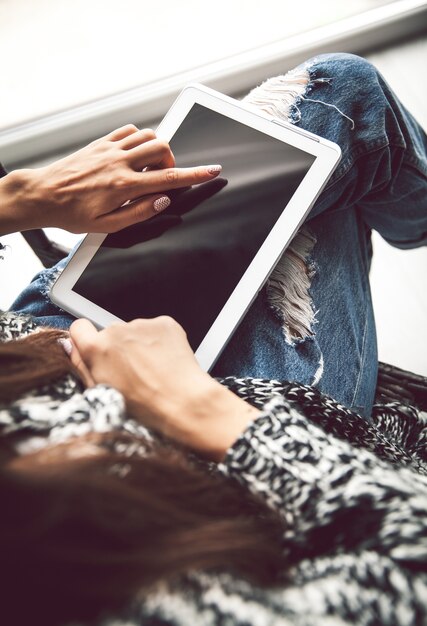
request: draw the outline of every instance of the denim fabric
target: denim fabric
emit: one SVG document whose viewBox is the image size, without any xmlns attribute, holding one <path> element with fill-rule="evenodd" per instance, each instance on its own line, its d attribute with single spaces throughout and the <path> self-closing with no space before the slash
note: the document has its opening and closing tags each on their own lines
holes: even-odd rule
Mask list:
<svg viewBox="0 0 427 626">
<path fill-rule="evenodd" d="M 308 71 L 311 79 L 305 95 L 294 103 L 291 115 L 297 125 L 339 144 L 342 150 L 342 160 L 312 210 L 306 225 L 317 240 L 311 259 L 316 269 L 311 285 L 310 293 L 317 319 L 312 335 L 292 344 L 285 342 L 280 320 L 267 303 L 265 290 L 260 293 L 219 359 L 212 373 L 218 376 L 246 376 L 297 381 L 304 384 L 315 384 L 322 391 L 347 406 L 369 417 L 376 387 L 377 365 L 376 335 L 368 276 L 371 258 L 370 231 L 375 228 L 389 243 L 402 248 L 423 245 L 427 239 L 427 138 L 421 128 L 398 100 L 379 73 L 369 62 L 351 54 L 330 54 L 317 57 L 300 67 Z M 12 310 L 34 315 L 41 324 L 66 328 L 73 318 L 49 302 L 47 289 L 59 267 L 40 272 L 12 306 Z"/>
</svg>

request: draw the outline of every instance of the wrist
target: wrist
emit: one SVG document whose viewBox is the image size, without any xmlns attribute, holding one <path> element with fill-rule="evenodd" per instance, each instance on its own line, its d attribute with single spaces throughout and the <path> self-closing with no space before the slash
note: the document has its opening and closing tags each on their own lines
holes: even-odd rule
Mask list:
<svg viewBox="0 0 427 626">
<path fill-rule="evenodd" d="M 0 180 L 0 234 L 7 234 L 44 226 L 39 219 L 40 212 L 39 207 L 41 203 L 38 192 L 39 185 L 37 181 L 36 170 L 26 169 L 12 171 Z"/>
<path fill-rule="evenodd" d="M 253 420 L 260 416 L 260 411 L 237 396 L 224 386 L 209 377 L 208 381 L 205 385 L 201 385 L 192 395 L 190 400 L 180 409 L 180 413 L 185 417 L 185 428 L 181 430 L 178 437 L 177 433 L 173 433 L 173 437 L 179 438 L 182 443 L 196 450 L 208 458 L 218 462 L 223 460 L 228 450 Z M 176 419 L 173 424 L 177 424 Z"/>
</svg>

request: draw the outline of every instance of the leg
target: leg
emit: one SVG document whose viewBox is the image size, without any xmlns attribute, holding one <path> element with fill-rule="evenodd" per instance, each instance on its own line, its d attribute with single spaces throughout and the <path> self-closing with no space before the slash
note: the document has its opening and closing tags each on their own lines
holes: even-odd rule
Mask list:
<svg viewBox="0 0 427 626">
<path fill-rule="evenodd" d="M 315 385 L 323 392 L 362 414 L 369 415 L 376 387 L 377 359 L 375 328 L 368 278 L 370 259 L 369 232 L 355 211 L 340 211 L 312 218 L 306 227 L 316 242 L 310 255 L 306 260 L 306 267 L 312 268 L 311 284 L 304 295 L 288 302 L 279 315 L 272 308 L 272 285 L 275 281 L 276 269 L 265 289 L 259 295 L 215 366 L 214 375 L 227 376 L 237 372 L 241 376 L 288 380 L 308 385 Z M 313 312 L 312 321 L 296 333 L 292 308 L 301 309 L 301 299 L 306 300 Z M 297 282 L 298 278 L 293 271 L 280 277 L 284 294 L 290 282 Z M 306 272 L 300 266 L 296 272 Z"/>
<path fill-rule="evenodd" d="M 427 235 L 426 139 L 423 132 L 398 101 L 376 70 L 367 62 L 353 55 L 339 54 L 321 56 L 283 77 L 272 79 L 249 94 L 250 101 L 273 114 L 286 119 L 339 144 L 343 153 L 342 161 L 312 210 L 307 226 L 317 241 L 310 255 L 305 256 L 306 263 L 317 267 L 310 287 L 303 295 L 305 306 L 310 299 L 318 323 L 308 323 L 303 333 L 292 334 L 290 324 L 294 318 L 292 307 L 301 309 L 301 294 L 282 311 L 283 333 L 281 323 L 268 307 L 266 292 L 260 295 L 218 362 L 214 372 L 221 376 L 234 374 L 293 380 L 307 384 L 317 384 L 320 389 L 345 404 L 369 415 L 375 390 L 377 365 L 376 338 L 368 278 L 370 259 L 370 229 L 375 228 L 392 243 L 400 247 L 422 245 Z M 284 293 L 295 284 L 295 267 L 283 288 Z M 282 278 L 275 269 L 270 282 L 270 291 Z"/>
<path fill-rule="evenodd" d="M 73 253 L 74 249 L 69 256 L 59 262 L 52 268 L 43 270 L 36 275 L 28 287 L 24 289 L 11 306 L 11 310 L 24 315 L 31 315 L 37 323 L 43 326 L 64 329 L 68 329 L 72 322 L 75 318 L 52 303 L 49 298 L 49 292 L 51 287 Z"/>
</svg>

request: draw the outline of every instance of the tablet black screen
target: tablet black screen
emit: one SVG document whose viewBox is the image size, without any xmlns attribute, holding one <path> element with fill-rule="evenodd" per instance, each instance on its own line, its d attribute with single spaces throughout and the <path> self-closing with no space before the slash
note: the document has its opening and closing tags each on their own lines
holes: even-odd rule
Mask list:
<svg viewBox="0 0 427 626">
<path fill-rule="evenodd" d="M 201 105 L 195 104 L 170 142 L 178 167 L 184 167 L 219 163 L 224 167 L 219 178 L 191 189 L 170 194 L 172 202 L 168 209 L 148 221 L 108 236 L 74 286 L 73 290 L 125 321 L 140 317 L 150 318 L 163 314 L 171 315 L 185 328 L 192 348 L 196 350 L 273 226 L 314 161 L 315 157 L 241 123 L 236 122 Z"/>
</svg>

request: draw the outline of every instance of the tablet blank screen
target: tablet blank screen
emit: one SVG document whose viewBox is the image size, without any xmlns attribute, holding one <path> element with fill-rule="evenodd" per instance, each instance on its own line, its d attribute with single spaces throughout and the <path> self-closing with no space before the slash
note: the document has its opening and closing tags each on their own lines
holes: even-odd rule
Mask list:
<svg viewBox="0 0 427 626">
<path fill-rule="evenodd" d="M 190 189 L 171 193 L 172 203 L 165 211 L 145 222 L 108 236 L 74 286 L 73 290 L 111 313 L 126 321 L 139 317 L 149 318 L 165 314 L 174 317 L 185 329 L 191 346 L 196 350 L 314 161 L 314 156 L 195 103 L 170 142 L 178 167 L 184 167 L 220 163 L 224 168 L 217 179 Z"/>
</svg>

